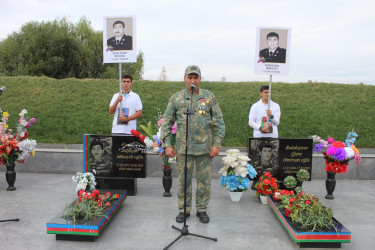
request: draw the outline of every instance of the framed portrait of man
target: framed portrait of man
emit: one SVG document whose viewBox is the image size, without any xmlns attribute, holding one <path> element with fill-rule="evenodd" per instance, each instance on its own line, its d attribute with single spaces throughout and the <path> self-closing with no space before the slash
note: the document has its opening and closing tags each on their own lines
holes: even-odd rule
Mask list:
<svg viewBox="0 0 375 250">
<path fill-rule="evenodd" d="M 255 54 L 255 74 L 276 75 L 289 75 L 289 60 L 290 44 L 291 28 L 264 27 L 257 27 L 257 36 Z"/>
<path fill-rule="evenodd" d="M 122 17 L 104 17 L 103 40 L 103 63 L 129 63 L 136 62 L 136 43 L 135 16 L 124 16 Z"/>
</svg>

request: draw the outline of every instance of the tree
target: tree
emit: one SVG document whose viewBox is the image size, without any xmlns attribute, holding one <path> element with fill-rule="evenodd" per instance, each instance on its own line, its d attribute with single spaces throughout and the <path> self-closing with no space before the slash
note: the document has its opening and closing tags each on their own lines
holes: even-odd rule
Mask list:
<svg viewBox="0 0 375 250">
<path fill-rule="evenodd" d="M 20 33 L 13 33 L 4 40 L 0 41 L 0 74 L 12 76 L 22 75 L 39 76 L 46 76 L 60 79 L 69 77 L 80 78 L 118 78 L 118 73 L 115 69 L 117 64 L 105 65 L 102 63 L 103 59 L 102 50 L 102 32 L 94 31 L 90 22 L 83 16 L 75 26 L 64 18 L 58 21 L 46 22 L 29 22 L 22 26 Z M 143 69 L 143 54 L 141 51 L 137 57 L 137 63 L 123 64 L 123 71 L 132 74 L 135 79 L 142 79 Z"/>
</svg>

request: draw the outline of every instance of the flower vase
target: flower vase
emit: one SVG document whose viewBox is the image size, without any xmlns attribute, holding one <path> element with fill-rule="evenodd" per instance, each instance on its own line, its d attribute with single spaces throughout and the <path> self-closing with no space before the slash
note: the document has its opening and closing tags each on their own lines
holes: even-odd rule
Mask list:
<svg viewBox="0 0 375 250">
<path fill-rule="evenodd" d="M 260 199 L 262 203 L 263 204 L 267 205 L 268 203 L 267 196 L 263 195 L 260 195 Z"/>
<path fill-rule="evenodd" d="M 327 173 L 327 177 L 325 181 L 327 193 L 328 194 L 324 197 L 327 199 L 334 199 L 333 193 L 335 189 L 336 184 L 336 180 L 335 177 L 336 173 L 328 172 Z"/>
<path fill-rule="evenodd" d="M 7 189 L 7 191 L 13 191 L 17 189 L 14 186 L 14 184 L 16 179 L 15 164 L 14 162 L 14 164 L 6 165 L 6 179 L 9 186 Z"/>
<path fill-rule="evenodd" d="M 232 201 L 239 202 L 241 198 L 242 194 L 242 191 L 230 191 L 229 194 L 230 192 L 230 196 Z"/>
<path fill-rule="evenodd" d="M 163 187 L 165 191 L 163 195 L 165 197 L 170 197 L 173 195 L 170 192 L 170 190 L 172 186 L 172 177 L 171 175 L 172 169 L 163 169 L 163 175 L 162 179 Z"/>
</svg>

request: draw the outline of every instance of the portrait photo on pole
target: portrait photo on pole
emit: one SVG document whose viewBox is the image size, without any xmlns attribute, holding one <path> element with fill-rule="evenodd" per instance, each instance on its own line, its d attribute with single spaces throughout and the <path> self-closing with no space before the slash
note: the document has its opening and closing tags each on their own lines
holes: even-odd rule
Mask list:
<svg viewBox="0 0 375 250">
<path fill-rule="evenodd" d="M 255 74 L 274 75 L 289 75 L 289 64 L 290 42 L 291 29 L 288 28 L 257 27 L 257 33 L 255 55 Z"/>
<path fill-rule="evenodd" d="M 127 63 L 136 62 L 136 47 L 135 16 L 124 16 L 122 17 L 104 17 L 103 34 L 103 63 Z"/>
</svg>

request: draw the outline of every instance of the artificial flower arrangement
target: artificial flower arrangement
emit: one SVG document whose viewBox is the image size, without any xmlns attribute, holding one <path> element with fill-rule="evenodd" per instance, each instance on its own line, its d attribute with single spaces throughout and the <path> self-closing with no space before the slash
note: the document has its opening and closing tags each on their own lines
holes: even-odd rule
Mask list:
<svg viewBox="0 0 375 250">
<path fill-rule="evenodd" d="M 309 180 L 310 176 L 309 172 L 305 169 L 301 169 L 297 171 L 296 177 L 290 175 L 285 177 L 283 181 L 285 188 L 290 189 L 295 189 L 293 190 L 297 193 L 302 192 L 302 183 L 305 181 Z"/>
<path fill-rule="evenodd" d="M 277 202 L 278 207 L 285 217 L 289 218 L 297 227 L 311 232 L 318 231 L 324 231 L 329 230 L 333 227 L 337 232 L 337 223 L 333 219 L 333 213 L 331 209 L 326 207 L 320 203 L 318 198 L 312 194 L 301 192 L 297 194 L 294 191 L 282 190 L 273 195 L 273 200 Z"/>
<path fill-rule="evenodd" d="M 34 156 L 35 154 L 36 141 L 28 139 L 29 133 L 28 135 L 27 129 L 32 125 L 36 124 L 36 119 L 34 118 L 29 119 L 26 115 L 28 110 L 24 109 L 19 113 L 19 116 L 16 132 L 12 134 L 13 130 L 8 128 L 7 122 L 9 117 L 9 113 L 0 111 L 0 163 L 6 165 L 12 165 L 16 162 L 23 163 L 28 156 Z"/>
<path fill-rule="evenodd" d="M 114 200 L 119 199 L 119 195 L 108 192 L 105 194 L 100 194 L 100 190 L 95 190 L 95 186 L 96 184 L 94 175 L 91 173 L 80 173 L 78 172 L 76 176 L 73 176 L 73 180 L 77 185 L 76 190 L 78 197 L 77 201 L 75 202 L 73 206 L 66 205 L 62 217 L 67 220 L 71 220 L 75 224 L 77 220 L 87 221 L 97 216 L 104 216 L 103 210 L 111 205 L 110 201 Z M 87 191 L 92 191 L 91 193 Z"/>
<path fill-rule="evenodd" d="M 284 186 L 288 189 L 292 189 L 296 187 L 297 185 L 297 181 L 295 177 L 290 175 L 286 177 L 285 177 L 283 181 Z"/>
<path fill-rule="evenodd" d="M 251 160 L 246 156 L 240 153 L 239 149 L 229 149 L 225 152 L 227 152 L 227 156 L 223 157 L 224 168 L 223 166 L 219 172 L 221 174 L 220 181 L 220 186 L 224 187 L 233 192 L 239 192 L 246 191 L 249 187 L 250 183 L 250 179 L 252 179 L 257 175 L 256 170 L 247 162 Z"/>
<path fill-rule="evenodd" d="M 271 172 L 265 172 L 259 179 L 259 180 L 255 186 L 256 190 L 256 196 L 266 196 L 272 194 L 272 195 L 278 191 L 277 180 L 269 173 Z"/>
<path fill-rule="evenodd" d="M 147 127 L 143 125 L 140 125 L 140 126 L 147 136 L 145 136 L 144 140 L 144 144 L 145 142 L 147 148 L 152 150 L 154 152 L 159 154 L 163 161 L 163 169 L 167 170 L 171 170 L 171 164 L 175 164 L 176 162 L 176 158 L 170 158 L 165 154 L 165 150 L 163 146 L 163 144 L 160 138 L 160 132 L 163 121 L 164 123 L 164 118 L 162 118 L 161 112 L 159 108 L 158 111 L 158 118 L 157 125 L 158 131 L 155 135 L 152 123 L 150 120 L 147 124 Z M 177 123 L 175 122 L 172 128 L 172 143 L 173 145 L 175 141 L 175 137 L 177 130 Z"/>
<path fill-rule="evenodd" d="M 325 142 L 321 137 L 314 135 L 313 140 L 314 142 L 318 142 L 314 147 L 314 152 L 322 152 L 326 161 L 326 165 L 325 170 L 330 173 L 336 173 L 340 174 L 348 171 L 349 160 L 354 159 L 357 165 L 360 163 L 361 159 L 360 153 L 354 144 L 358 135 L 353 131 L 349 132 L 344 143 L 340 141 L 335 141 L 334 138 L 330 137 Z"/>
</svg>

